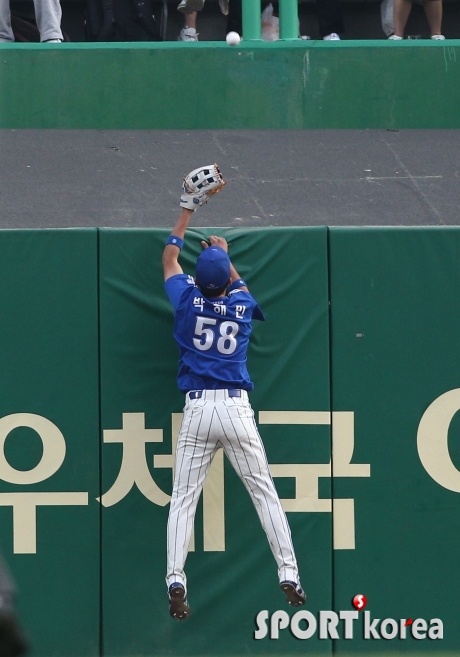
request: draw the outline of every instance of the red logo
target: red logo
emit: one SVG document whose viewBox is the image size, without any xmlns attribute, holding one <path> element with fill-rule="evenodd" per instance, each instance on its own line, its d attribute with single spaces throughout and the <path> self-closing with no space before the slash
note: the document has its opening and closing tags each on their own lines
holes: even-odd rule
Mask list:
<svg viewBox="0 0 460 657">
<path fill-rule="evenodd" d="M 367 603 L 367 598 L 362 594 L 358 594 L 353 598 L 352 603 L 355 608 L 359 611 L 364 609 L 366 607 Z"/>
</svg>

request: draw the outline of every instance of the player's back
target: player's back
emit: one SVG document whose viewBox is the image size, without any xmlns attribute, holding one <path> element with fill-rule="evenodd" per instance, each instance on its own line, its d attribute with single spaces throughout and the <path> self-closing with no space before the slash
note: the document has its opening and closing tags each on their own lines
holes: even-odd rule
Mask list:
<svg viewBox="0 0 460 657">
<path fill-rule="evenodd" d="M 178 379 L 179 387 L 183 392 L 196 389 L 240 388 L 251 391 L 254 385 L 250 380 L 246 365 L 248 344 L 252 328 L 252 315 L 256 302 L 248 292 L 237 290 L 227 296 L 216 298 L 206 298 L 196 285 L 192 285 L 185 291 L 176 310 L 174 335 L 180 350 L 180 363 Z"/>
</svg>

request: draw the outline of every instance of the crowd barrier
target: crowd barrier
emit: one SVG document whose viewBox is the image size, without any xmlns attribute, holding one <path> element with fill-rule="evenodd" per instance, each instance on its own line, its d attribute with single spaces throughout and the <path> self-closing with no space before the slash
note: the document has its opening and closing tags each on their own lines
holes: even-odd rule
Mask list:
<svg viewBox="0 0 460 657">
<path fill-rule="evenodd" d="M 181 258 L 184 269 L 193 274 L 200 238 L 212 231 L 229 239 L 232 258 L 265 312 L 268 321 L 255 323 L 248 364 L 256 387 L 250 395 L 273 475 L 289 519 L 308 602 L 300 617 L 286 605 L 277 583 L 276 565 L 247 493 L 220 452 L 215 459 L 200 502 L 187 569 L 192 616 L 183 624 L 169 618 L 165 581 L 166 524 L 172 483 L 173 454 L 184 401 L 176 386 L 177 351 L 172 336 L 172 310 L 163 290 L 161 255 L 168 230 L 91 229 L 0 231 L 1 292 L 0 465 L 0 546 L 14 573 L 19 593 L 18 611 L 33 648 L 32 657 L 256 655 L 399 652 L 453 652 L 460 646 L 459 611 L 460 568 L 458 564 L 460 493 L 460 352 L 458 334 L 460 319 L 460 228 L 298 228 L 190 230 Z"/>
<path fill-rule="evenodd" d="M 0 128 L 133 129 L 193 129 L 346 128 L 355 129 L 378 128 L 393 130 L 405 128 L 460 128 L 460 40 L 437 42 L 425 40 L 396 43 L 383 40 L 334 42 L 291 40 L 270 43 L 245 40 L 237 47 L 230 47 L 225 42 L 163 43 L 0 44 Z"/>
</svg>

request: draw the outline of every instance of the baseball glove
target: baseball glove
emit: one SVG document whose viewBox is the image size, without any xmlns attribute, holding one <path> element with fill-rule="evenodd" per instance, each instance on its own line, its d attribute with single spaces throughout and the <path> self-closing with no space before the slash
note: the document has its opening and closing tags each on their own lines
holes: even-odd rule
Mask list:
<svg viewBox="0 0 460 657">
<path fill-rule="evenodd" d="M 210 165 L 198 168 L 189 173 L 184 179 L 183 186 L 183 192 L 180 202 L 181 207 L 193 210 L 207 202 L 210 196 L 219 192 L 226 183 L 223 179 L 217 164 Z"/>
</svg>

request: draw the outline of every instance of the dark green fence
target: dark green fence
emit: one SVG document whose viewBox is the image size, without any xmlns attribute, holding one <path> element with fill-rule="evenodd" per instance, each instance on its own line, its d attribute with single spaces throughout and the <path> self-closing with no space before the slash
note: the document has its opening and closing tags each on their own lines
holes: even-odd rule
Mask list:
<svg viewBox="0 0 460 657">
<path fill-rule="evenodd" d="M 163 290 L 161 256 L 167 230 L 110 230 L 4 231 L 0 233 L 2 322 L 0 328 L 2 362 L 0 432 L 0 513 L 2 550 L 10 564 L 20 591 L 19 611 L 36 655 L 174 655 L 313 654 L 337 652 L 453 652 L 460 647 L 458 591 L 460 587 L 458 560 L 460 493 L 460 349 L 458 345 L 460 278 L 460 228 L 351 229 L 301 228 L 191 230 L 182 257 L 183 268 L 192 274 L 201 236 L 213 232 L 227 236 L 234 261 L 268 318 L 254 328 L 248 363 L 256 386 L 251 398 L 277 487 L 289 517 L 310 613 L 273 637 L 270 618 L 279 611 L 282 625 L 294 616 L 278 588 L 275 564 L 247 493 L 220 454 L 215 459 L 196 518 L 193 546 L 187 565 L 192 618 L 182 625 L 169 618 L 164 574 L 167 512 L 172 483 L 172 457 L 183 401 L 175 386 L 177 354 L 172 335 L 172 311 Z M 368 605 L 353 618 L 352 597 L 365 594 Z"/>
<path fill-rule="evenodd" d="M 391 41 L 281 41 L 272 43 L 244 41 L 237 47 L 230 47 L 224 42 L 138 44 L 0 44 L 0 128 L 178 129 L 355 128 L 460 128 L 460 40 L 437 42 L 426 40 L 396 43 Z"/>
</svg>

